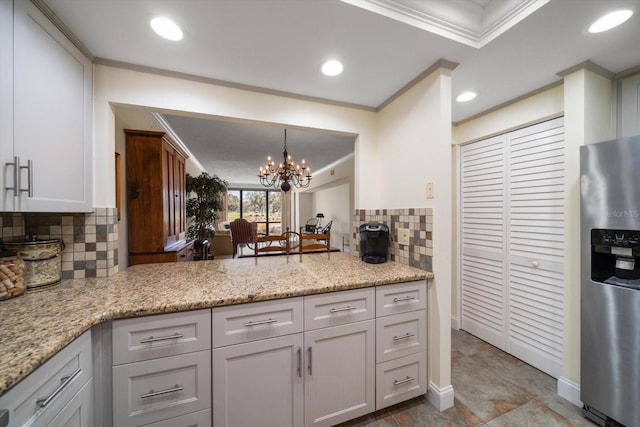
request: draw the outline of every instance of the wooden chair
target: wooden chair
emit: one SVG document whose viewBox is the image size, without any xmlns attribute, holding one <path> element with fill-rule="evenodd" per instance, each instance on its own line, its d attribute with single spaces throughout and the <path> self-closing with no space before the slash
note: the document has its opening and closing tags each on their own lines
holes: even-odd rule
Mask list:
<svg viewBox="0 0 640 427">
<path fill-rule="evenodd" d="M 330 232 L 327 232 L 327 234 L 315 233 L 311 233 L 303 234 L 303 227 L 300 227 L 299 243 L 298 247 L 299 251 L 300 261 L 302 261 L 302 256 L 303 252 L 316 251 L 320 249 L 325 249 L 327 252 L 328 258 L 330 258 Z"/>
<path fill-rule="evenodd" d="M 255 235 L 253 240 L 254 246 L 254 254 L 256 263 L 257 265 L 257 259 L 260 253 L 266 253 L 283 252 L 286 254 L 287 262 L 289 261 L 290 248 L 289 229 L 287 228 L 285 233 L 278 235 L 271 235 L 259 236 Z"/>
<path fill-rule="evenodd" d="M 238 218 L 230 223 L 231 234 L 233 250 L 233 257 L 235 258 L 238 252 L 238 245 L 244 245 L 253 244 L 254 238 L 256 234 L 257 225 L 242 218 Z"/>
</svg>

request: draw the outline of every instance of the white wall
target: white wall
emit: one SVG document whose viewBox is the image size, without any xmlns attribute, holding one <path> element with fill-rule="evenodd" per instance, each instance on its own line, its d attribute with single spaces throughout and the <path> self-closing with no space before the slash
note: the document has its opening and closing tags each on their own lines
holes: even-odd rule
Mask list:
<svg viewBox="0 0 640 427">
<path fill-rule="evenodd" d="M 349 208 L 350 204 L 350 185 L 346 183 L 318 191 L 313 193 L 313 211 L 317 213 L 320 212 L 324 214 L 324 218 L 321 225 L 326 225 L 329 221 L 333 221 L 331 229 L 331 246 L 342 249 L 342 237 L 350 232 L 350 212 Z"/>
<path fill-rule="evenodd" d="M 563 363 L 561 383 L 570 384 L 565 389 L 569 393 L 564 396 L 575 403 L 579 403 L 579 390 L 573 390 L 573 398 L 570 385 L 580 385 L 580 175 L 579 146 L 586 144 L 611 139 L 615 136 L 613 113 L 613 83 L 609 79 L 584 69 L 580 69 L 564 77 L 565 131 L 565 266 L 564 274 L 565 280 L 564 329 Z"/>
<path fill-rule="evenodd" d="M 378 200 L 378 193 L 368 185 L 360 186 L 360 164 L 377 165 L 375 113 L 366 111 L 241 90 L 171 77 L 156 75 L 96 64 L 94 70 L 94 115 L 95 169 L 96 177 L 102 178 L 95 184 L 96 206 L 114 207 L 114 186 L 108 183 L 113 181 L 114 167 L 105 159 L 113 157 L 114 147 L 114 116 L 110 104 L 149 107 L 161 112 L 183 112 L 229 118 L 236 118 L 327 130 L 358 135 L 355 147 L 356 159 L 355 188 L 357 205 L 375 205 Z M 377 180 L 373 177 L 367 179 L 367 183 Z"/>
</svg>

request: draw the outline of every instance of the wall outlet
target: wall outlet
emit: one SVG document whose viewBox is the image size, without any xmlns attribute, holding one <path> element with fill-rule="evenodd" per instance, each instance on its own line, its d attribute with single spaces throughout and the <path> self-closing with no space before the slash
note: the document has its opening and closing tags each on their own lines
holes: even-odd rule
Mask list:
<svg viewBox="0 0 640 427">
<path fill-rule="evenodd" d="M 410 244 L 409 229 L 404 228 L 400 228 L 399 230 L 398 228 L 398 243 L 402 245 L 406 245 L 408 246 Z"/>
<path fill-rule="evenodd" d="M 426 197 L 427 199 L 431 199 L 434 198 L 434 182 L 432 181 L 428 181 L 426 184 Z"/>
</svg>

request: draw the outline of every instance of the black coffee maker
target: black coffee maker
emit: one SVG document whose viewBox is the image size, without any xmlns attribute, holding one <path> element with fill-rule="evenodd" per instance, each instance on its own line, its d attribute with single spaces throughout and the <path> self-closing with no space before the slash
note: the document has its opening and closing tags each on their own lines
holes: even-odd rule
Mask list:
<svg viewBox="0 0 640 427">
<path fill-rule="evenodd" d="M 369 263 L 383 263 L 387 261 L 389 246 L 389 227 L 384 224 L 376 222 L 371 222 L 360 225 L 359 232 L 360 256 L 362 261 Z"/>
</svg>

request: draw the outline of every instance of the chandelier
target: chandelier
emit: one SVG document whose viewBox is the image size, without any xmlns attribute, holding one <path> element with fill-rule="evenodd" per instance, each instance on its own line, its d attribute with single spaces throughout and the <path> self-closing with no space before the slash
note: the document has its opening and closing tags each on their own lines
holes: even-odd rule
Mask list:
<svg viewBox="0 0 640 427">
<path fill-rule="evenodd" d="M 258 176 L 262 185 L 275 188 L 279 187 L 285 193 L 289 191 L 292 185 L 298 188 L 306 188 L 310 185 L 311 177 L 310 169 L 306 164 L 304 158 L 300 164 L 295 164 L 291 158 L 287 151 L 287 146 L 286 129 L 284 129 L 284 144 L 283 161 L 277 168 L 271 157 L 267 157 L 267 164 L 259 168 Z"/>
</svg>

